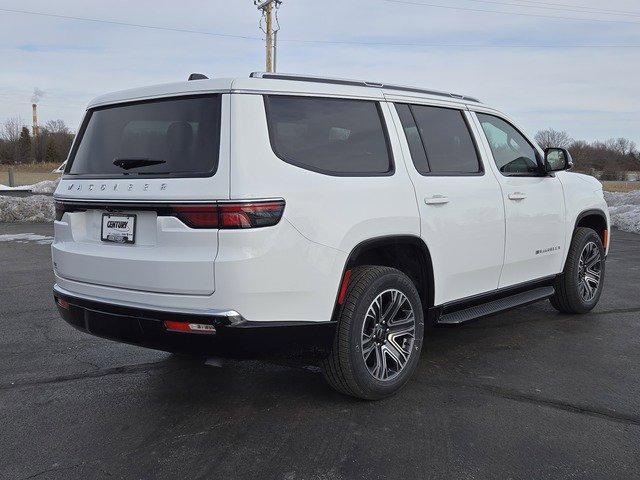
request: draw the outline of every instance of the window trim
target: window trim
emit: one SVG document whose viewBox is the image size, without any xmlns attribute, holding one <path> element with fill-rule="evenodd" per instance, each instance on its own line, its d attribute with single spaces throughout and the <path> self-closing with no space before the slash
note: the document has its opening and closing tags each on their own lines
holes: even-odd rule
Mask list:
<svg viewBox="0 0 640 480">
<path fill-rule="evenodd" d="M 394 102 L 394 108 L 396 109 L 396 113 L 400 119 L 400 123 L 407 142 L 407 146 L 409 147 L 409 154 L 411 158 L 414 168 L 420 175 L 427 176 L 431 173 L 431 166 L 429 161 L 425 144 L 423 139 L 422 134 L 418 126 L 410 103 L 404 103 Z M 398 110 L 398 105 L 402 105 L 406 106 L 413 121 L 413 126 L 415 126 L 425 157 L 426 165 L 429 172 L 423 172 L 419 170 L 416 166 L 411 150 L 406 132 L 402 123 L 402 119 Z"/>
<path fill-rule="evenodd" d="M 489 148 L 489 153 L 498 173 L 505 177 L 524 178 L 538 178 L 547 176 L 546 172 L 544 171 L 543 166 L 538 149 L 536 148 L 525 134 L 508 119 L 498 114 L 474 110 L 473 112 L 477 119 L 481 132 L 485 139 Z M 538 167 L 538 172 L 534 174 L 526 173 L 506 173 L 501 171 L 496 162 L 491 144 L 485 131 L 480 118 L 479 115 L 484 115 L 496 118 L 503 121 L 514 129 L 517 133 L 521 135 L 533 150 L 535 154 L 536 160 Z"/>
<path fill-rule="evenodd" d="M 101 105 L 87 109 L 81 125 L 75 137 L 67 159 L 67 163 L 63 173 L 63 178 L 70 179 L 150 179 L 173 178 L 207 178 L 212 177 L 217 173 L 220 162 L 220 152 L 222 145 L 223 99 L 223 93 L 213 93 L 182 95 L 174 95 L 166 97 L 137 100 Z M 121 174 L 110 173 L 106 174 L 79 174 L 69 173 L 78 149 L 83 138 L 89 122 L 94 112 L 119 107 L 185 99 L 204 98 L 214 98 L 219 97 L 219 113 L 218 118 L 219 128 L 218 149 L 216 159 L 212 168 L 208 171 L 191 173 L 177 172 L 146 174 L 138 172 L 124 172 Z"/>
<path fill-rule="evenodd" d="M 265 111 L 265 116 L 270 145 L 273 152 L 279 159 L 286 163 L 305 170 L 329 176 L 338 177 L 387 177 L 395 175 L 395 160 L 391 146 L 390 138 L 387 123 L 381 106 L 381 102 L 377 100 L 372 100 L 355 98 L 337 97 L 327 97 L 312 95 L 270 94 L 262 94 Z M 367 102 L 375 105 L 382 128 L 389 162 L 389 169 L 385 172 L 336 172 L 310 166 L 290 158 L 278 151 L 275 140 L 275 128 L 272 129 L 270 99 L 271 97 L 292 98 L 306 98 L 326 100 Z"/>
<path fill-rule="evenodd" d="M 476 137 L 471 127 L 469 120 L 465 114 L 465 110 L 453 107 L 437 105 L 422 104 L 394 101 L 394 107 L 399 104 L 403 104 L 408 106 L 419 135 L 426 157 L 429 172 L 420 172 L 416 167 L 410 152 L 409 153 L 415 171 L 422 176 L 427 177 L 462 177 L 485 176 L 485 170 L 484 164 Z M 478 172 L 458 172 L 454 171 L 442 172 L 434 172 L 430 163 L 429 158 L 428 151 L 421 132 L 416 120 L 412 106 L 421 107 L 427 107 L 444 109 L 457 111 L 461 116 L 473 145 L 475 151 L 478 164 Z M 408 143 L 402 122 L 400 122 L 405 139 Z M 399 115 L 396 108 L 396 113 Z"/>
</svg>

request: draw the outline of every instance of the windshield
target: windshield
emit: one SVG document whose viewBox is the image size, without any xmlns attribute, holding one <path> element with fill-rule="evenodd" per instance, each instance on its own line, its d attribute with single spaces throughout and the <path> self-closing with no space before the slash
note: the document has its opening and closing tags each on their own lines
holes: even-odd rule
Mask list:
<svg viewBox="0 0 640 480">
<path fill-rule="evenodd" d="M 83 124 L 78 142 L 71 154 L 66 174 L 107 177 L 144 175 L 149 176 L 209 176 L 214 174 L 217 168 L 219 151 L 221 95 L 207 95 L 194 97 L 182 97 L 104 107 L 90 110 Z"/>
</svg>

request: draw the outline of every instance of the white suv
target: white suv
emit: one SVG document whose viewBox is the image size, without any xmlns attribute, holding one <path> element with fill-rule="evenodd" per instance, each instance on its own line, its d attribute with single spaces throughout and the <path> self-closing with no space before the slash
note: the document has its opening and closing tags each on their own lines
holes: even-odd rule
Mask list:
<svg viewBox="0 0 640 480">
<path fill-rule="evenodd" d="M 566 149 L 541 150 L 510 118 L 470 97 L 417 88 L 339 79 L 257 73 L 248 78 L 196 80 L 124 91 L 99 97 L 90 104 L 55 195 L 57 217 L 52 252 L 56 282 L 53 295 L 65 321 L 94 335 L 159 349 L 213 355 L 250 355 L 297 346 L 323 347 L 322 363 L 328 383 L 343 393 L 371 400 L 391 395 L 407 382 L 419 359 L 426 325 L 460 323 L 548 297 L 560 312 L 584 313 L 596 306 L 603 287 L 610 222 L 600 183 L 588 176 L 566 172 L 572 161 Z"/>
</svg>

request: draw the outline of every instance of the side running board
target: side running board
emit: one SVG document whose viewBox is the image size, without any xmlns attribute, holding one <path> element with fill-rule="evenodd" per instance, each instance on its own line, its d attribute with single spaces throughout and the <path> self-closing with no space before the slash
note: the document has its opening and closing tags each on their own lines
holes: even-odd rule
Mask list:
<svg viewBox="0 0 640 480">
<path fill-rule="evenodd" d="M 439 324 L 458 324 L 482 317 L 490 315 L 516 307 L 551 297 L 555 291 L 553 286 L 544 286 L 505 297 L 474 306 L 446 313 L 441 314 L 437 322 Z"/>
</svg>

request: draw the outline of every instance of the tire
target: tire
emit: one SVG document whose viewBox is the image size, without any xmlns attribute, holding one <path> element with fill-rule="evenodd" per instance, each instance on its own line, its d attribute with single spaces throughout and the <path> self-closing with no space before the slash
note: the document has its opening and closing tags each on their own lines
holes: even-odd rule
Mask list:
<svg viewBox="0 0 640 480">
<path fill-rule="evenodd" d="M 381 399 L 393 395 L 403 387 L 416 369 L 422 346 L 424 331 L 424 322 L 422 306 L 419 295 L 412 281 L 402 272 L 393 268 L 377 266 L 362 266 L 353 269 L 343 304 L 339 307 L 335 339 L 329 354 L 322 362 L 322 369 L 327 382 L 336 390 L 346 395 L 369 400 Z M 383 362 L 377 360 L 384 357 L 386 364 L 386 371 Z M 386 314 L 386 323 L 382 319 Z M 394 358 L 402 359 L 398 363 Z M 394 309 L 386 310 L 393 305 Z"/>
<path fill-rule="evenodd" d="M 563 272 L 557 278 L 554 285 L 555 289 L 555 294 L 550 300 L 553 307 L 563 313 L 581 314 L 586 313 L 593 309 L 598 302 L 602 292 L 605 276 L 605 250 L 599 235 L 593 229 L 581 227 L 575 230 L 572 240 Z M 584 261 L 588 259 L 589 252 L 599 256 L 599 262 L 586 270 Z M 596 269 L 599 273 L 597 286 L 594 281 Z"/>
</svg>

